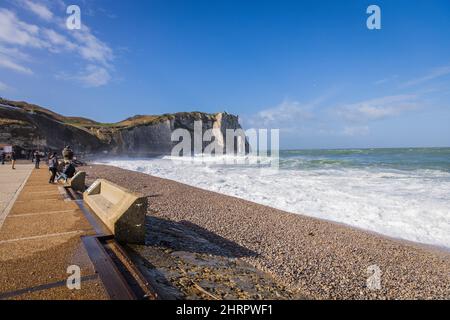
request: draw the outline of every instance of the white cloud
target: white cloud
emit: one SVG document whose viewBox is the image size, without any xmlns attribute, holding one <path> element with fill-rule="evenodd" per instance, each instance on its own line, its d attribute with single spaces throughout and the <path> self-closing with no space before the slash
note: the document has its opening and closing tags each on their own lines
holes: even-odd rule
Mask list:
<svg viewBox="0 0 450 320">
<path fill-rule="evenodd" d="M 381 85 L 392 81 L 396 79 L 397 77 L 398 79 L 398 75 L 394 75 L 392 76 L 391 76 L 378 80 L 373 83 L 376 85 Z"/>
<path fill-rule="evenodd" d="M 50 29 L 45 28 L 42 32 L 44 37 L 48 40 L 51 45 L 49 45 L 51 51 L 54 52 L 60 52 L 64 50 L 75 50 L 78 46 L 74 43 L 70 41 L 63 35 L 51 29 Z"/>
<path fill-rule="evenodd" d="M 374 82 L 375 85 L 380 85 L 388 82 L 391 80 L 388 78 L 383 78 L 385 79 L 381 79 Z"/>
<path fill-rule="evenodd" d="M 66 28 L 62 18 L 55 17 L 48 7 L 41 2 L 32 3 L 30 0 L 22 0 L 17 3 L 22 7 L 25 7 L 36 14 L 43 19 L 49 21 L 53 21 L 53 27 L 40 27 L 20 20 L 16 13 L 8 9 L 0 8 L 0 67 L 9 69 L 24 74 L 33 74 L 31 68 L 24 65 L 24 61 L 31 62 L 30 56 L 23 51 L 27 49 L 36 49 L 45 50 L 52 54 L 68 52 L 77 55 L 87 63 L 84 71 L 80 73 L 78 77 L 65 77 L 68 79 L 77 79 L 90 86 L 97 86 L 106 85 L 111 79 L 111 73 L 113 70 L 113 64 L 114 57 L 113 50 L 105 43 L 96 37 L 89 28 L 84 23 L 81 30 L 76 30 L 69 32 Z"/>
<path fill-rule="evenodd" d="M 0 54 L 6 55 L 12 57 L 13 57 L 19 60 L 29 61 L 30 60 L 30 56 L 29 55 L 24 53 L 16 48 L 13 48 L 0 45 Z"/>
<path fill-rule="evenodd" d="M 99 87 L 105 85 L 110 82 L 112 77 L 107 69 L 103 67 L 94 65 L 88 65 L 84 71 L 79 73 L 75 75 L 65 74 L 61 74 L 57 75 L 57 79 L 70 80 L 75 80 L 81 83 L 86 87 Z"/>
<path fill-rule="evenodd" d="M 297 101 L 286 100 L 275 107 L 265 109 L 252 116 L 245 117 L 244 128 L 267 128 L 265 129 L 278 128 L 283 133 L 289 136 L 304 139 L 307 137 L 328 136 L 353 137 L 369 135 L 371 132 L 370 128 L 371 122 L 401 115 L 419 108 L 423 102 L 420 98 L 421 94 L 409 94 L 386 96 L 345 105 L 337 105 L 333 95 L 328 94 L 320 97 L 308 103 L 301 103 Z"/>
<path fill-rule="evenodd" d="M 19 1 L 22 6 L 35 14 L 42 19 L 46 21 L 50 21 L 53 17 L 53 14 L 48 7 L 47 7 L 42 3 L 38 3 L 35 1 L 33 2 L 29 0 L 23 0 Z"/>
<path fill-rule="evenodd" d="M 23 65 L 22 60 L 28 59 L 28 55 L 22 52 L 19 48 L 29 47 L 36 48 L 41 48 L 46 47 L 46 43 L 39 36 L 39 27 L 23 22 L 12 11 L 0 8 L 0 67 L 5 68 L 20 73 L 30 75 L 34 72 L 28 67 Z"/>
<path fill-rule="evenodd" d="M 366 135 L 368 134 L 370 130 L 368 126 L 345 126 L 342 132 L 343 135 L 350 136 L 359 136 Z"/>
<path fill-rule="evenodd" d="M 29 68 L 22 65 L 17 62 L 13 61 L 11 58 L 6 55 L 0 53 L 0 68 L 4 68 L 24 74 L 30 75 L 34 72 Z"/>
<path fill-rule="evenodd" d="M 86 69 L 84 73 L 78 77 L 80 81 L 84 83 L 86 86 L 91 87 L 97 87 L 102 86 L 108 83 L 111 79 L 111 77 L 107 69 L 93 65 L 89 65 Z"/>
<path fill-rule="evenodd" d="M 33 74 L 32 70 L 22 64 L 22 61 L 26 61 L 29 60 L 29 56 L 18 50 L 19 49 L 7 47 L 0 45 L 0 68 L 5 68 L 17 72 L 30 75 Z"/>
<path fill-rule="evenodd" d="M 450 74 L 450 66 L 444 66 L 442 67 L 436 68 L 432 70 L 426 75 L 422 77 L 414 79 L 404 83 L 401 87 L 409 87 L 424 83 L 435 79 L 441 77 L 445 76 Z"/>
<path fill-rule="evenodd" d="M 250 126 L 257 128 L 277 128 L 286 130 L 290 130 L 293 128 L 301 125 L 302 121 L 307 120 L 312 118 L 312 114 L 310 110 L 310 105 L 303 105 L 296 101 L 285 100 L 282 103 L 275 107 L 266 109 L 259 112 L 248 120 Z"/>
<path fill-rule="evenodd" d="M 111 19 L 116 19 L 117 17 L 118 16 L 114 14 L 109 12 L 107 9 L 103 8 L 98 8 L 98 11 L 103 14 L 107 17 Z"/>
<path fill-rule="evenodd" d="M 106 66 L 113 60 L 114 56 L 111 48 L 92 34 L 89 28 L 85 26 L 78 32 L 74 32 L 73 36 L 77 41 L 79 45 L 78 50 L 81 56 L 87 60 L 92 61 L 96 61 L 101 63 Z"/>
<path fill-rule="evenodd" d="M 0 81 L 0 92 L 4 92 L 11 91 L 12 89 L 11 87 L 3 82 Z"/>
<path fill-rule="evenodd" d="M 360 102 L 337 108 L 337 112 L 339 115 L 347 120 L 354 122 L 366 122 L 374 120 L 378 120 L 389 117 L 400 115 L 401 113 L 416 109 L 418 106 L 415 95 L 397 95 L 395 96 L 389 96 Z"/>
<path fill-rule="evenodd" d="M 27 46 L 37 48 L 41 48 L 46 46 L 46 43 L 39 38 L 39 27 L 35 25 L 30 24 L 23 22 L 11 11 L 6 9 L 0 8 L 0 43 L 4 43 L 12 45 Z"/>
</svg>

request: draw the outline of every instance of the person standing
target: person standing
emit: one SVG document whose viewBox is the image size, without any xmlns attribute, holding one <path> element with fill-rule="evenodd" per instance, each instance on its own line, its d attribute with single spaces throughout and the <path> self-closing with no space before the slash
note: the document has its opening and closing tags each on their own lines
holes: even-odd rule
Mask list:
<svg viewBox="0 0 450 320">
<path fill-rule="evenodd" d="M 73 159 L 74 153 L 70 146 L 68 145 L 63 149 L 62 153 L 64 161 L 72 161 Z"/>
<path fill-rule="evenodd" d="M 51 155 L 50 156 L 48 165 L 49 167 L 49 171 L 51 172 L 51 176 L 49 180 L 49 183 L 54 183 L 56 176 L 58 165 L 57 153 L 55 152 Z"/>
<path fill-rule="evenodd" d="M 5 156 L 6 158 L 5 152 L 2 152 L 1 157 L 1 164 L 4 165 L 5 163 Z"/>
<path fill-rule="evenodd" d="M 35 169 L 39 169 L 40 162 L 40 158 L 41 158 L 40 154 L 37 150 L 35 154 Z"/>
<path fill-rule="evenodd" d="M 14 151 L 11 152 L 11 157 L 12 169 L 15 170 L 16 155 Z"/>
</svg>

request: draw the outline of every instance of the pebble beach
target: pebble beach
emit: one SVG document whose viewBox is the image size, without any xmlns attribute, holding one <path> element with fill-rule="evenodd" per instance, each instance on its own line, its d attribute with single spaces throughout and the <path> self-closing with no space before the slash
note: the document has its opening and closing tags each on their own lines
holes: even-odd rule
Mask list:
<svg viewBox="0 0 450 320">
<path fill-rule="evenodd" d="M 87 172 L 87 184 L 91 183 L 98 178 L 104 178 L 148 197 L 149 204 L 148 217 L 180 225 L 199 234 L 232 257 L 238 258 L 259 270 L 266 272 L 284 286 L 296 292 L 306 299 L 450 299 L 450 252 L 445 249 L 390 238 L 330 221 L 294 214 L 233 197 L 186 185 L 181 183 L 115 167 L 103 165 L 89 165 L 78 169 Z M 368 286 L 368 279 L 374 276 L 374 270 L 378 270 L 379 287 L 375 288 Z M 151 232 L 147 235 L 151 239 Z"/>
</svg>

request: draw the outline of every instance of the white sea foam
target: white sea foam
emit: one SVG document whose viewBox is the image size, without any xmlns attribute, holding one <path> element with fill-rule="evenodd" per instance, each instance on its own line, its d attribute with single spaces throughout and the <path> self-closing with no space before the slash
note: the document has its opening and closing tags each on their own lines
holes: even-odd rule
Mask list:
<svg viewBox="0 0 450 320">
<path fill-rule="evenodd" d="M 398 238 L 450 248 L 450 173 L 436 170 L 425 170 L 405 171 L 384 169 L 340 168 L 323 168 L 315 170 L 275 170 L 269 167 L 261 169 L 254 166 L 238 165 L 223 165 L 215 163 L 210 159 L 178 160 L 169 157 L 160 159 L 112 160 L 101 162 L 111 165 L 181 182 L 201 188 L 241 198 L 287 211 L 335 221 Z"/>
</svg>

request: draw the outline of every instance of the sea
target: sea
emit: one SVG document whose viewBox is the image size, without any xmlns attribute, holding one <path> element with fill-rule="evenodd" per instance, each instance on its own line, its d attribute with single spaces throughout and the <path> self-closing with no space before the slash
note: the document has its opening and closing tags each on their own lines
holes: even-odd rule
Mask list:
<svg viewBox="0 0 450 320">
<path fill-rule="evenodd" d="M 173 180 L 204 189 L 244 199 L 293 213 L 329 220 L 393 237 L 450 249 L 450 148 L 390 148 L 388 149 L 337 149 L 315 150 L 280 150 L 278 161 L 279 167 L 273 167 L 264 157 L 256 161 L 247 157 L 218 156 L 181 158 L 168 156 L 149 158 L 106 159 L 97 162 Z"/>
</svg>

